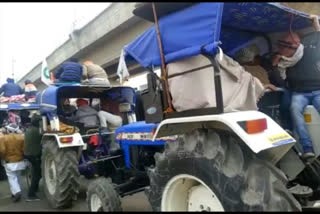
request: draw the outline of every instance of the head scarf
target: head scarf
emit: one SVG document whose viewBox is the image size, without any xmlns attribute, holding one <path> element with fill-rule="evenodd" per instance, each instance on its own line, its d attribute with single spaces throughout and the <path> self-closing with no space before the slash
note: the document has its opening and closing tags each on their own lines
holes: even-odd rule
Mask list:
<svg viewBox="0 0 320 214">
<path fill-rule="evenodd" d="M 304 46 L 301 44 L 300 44 L 297 49 L 293 56 L 291 57 L 281 56 L 281 58 L 278 64 L 279 70 L 280 70 L 280 74 L 281 78 L 286 79 L 286 68 L 294 66 L 302 57 L 304 52 Z"/>
</svg>

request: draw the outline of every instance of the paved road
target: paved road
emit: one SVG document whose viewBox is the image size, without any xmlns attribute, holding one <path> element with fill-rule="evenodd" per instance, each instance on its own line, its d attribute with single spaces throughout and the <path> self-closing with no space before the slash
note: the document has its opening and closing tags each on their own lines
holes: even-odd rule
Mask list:
<svg viewBox="0 0 320 214">
<path fill-rule="evenodd" d="M 88 211 L 85 199 L 85 194 L 82 193 L 72 207 L 72 208 L 56 210 L 51 208 L 41 192 L 39 193 L 39 197 L 43 200 L 32 202 L 27 202 L 23 199 L 17 203 L 13 203 L 11 199 L 11 194 L 9 188 L 8 181 L 0 181 L 0 212 L 3 211 L 57 211 L 55 212 L 64 211 Z M 133 195 L 122 198 L 122 203 L 123 211 L 151 211 L 151 207 L 144 193 L 141 192 Z M 24 183 L 23 184 L 23 194 L 25 197 L 26 189 L 26 184 L 25 179 L 23 179 Z"/>
</svg>

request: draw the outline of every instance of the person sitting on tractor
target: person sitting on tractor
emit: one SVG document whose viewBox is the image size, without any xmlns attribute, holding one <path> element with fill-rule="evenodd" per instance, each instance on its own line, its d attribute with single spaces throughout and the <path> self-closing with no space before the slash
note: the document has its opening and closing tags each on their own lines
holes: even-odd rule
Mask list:
<svg viewBox="0 0 320 214">
<path fill-rule="evenodd" d="M 90 106 L 88 100 L 80 98 L 81 99 L 77 99 L 76 103 L 77 103 L 78 110 L 76 112 L 74 117 L 72 117 L 74 121 L 84 124 L 84 127 L 95 127 L 99 126 L 98 112 L 92 107 Z"/>
<path fill-rule="evenodd" d="M 12 194 L 12 199 L 14 203 L 20 200 L 22 195 L 21 192 L 21 173 L 25 168 L 24 158 L 23 154 L 24 146 L 24 137 L 21 131 L 17 125 L 13 124 L 10 124 L 4 128 L 4 135 L 0 136 L 0 156 L 2 160 L 3 165 L 5 168 L 8 179 L 10 190 Z"/>
<path fill-rule="evenodd" d="M 278 55 L 275 56 L 273 63 L 274 65 L 282 63 L 287 65 L 287 80 L 289 88 L 292 92 L 292 99 L 290 109 L 294 127 L 299 137 L 299 141 L 303 149 L 303 158 L 307 159 L 315 156 L 310 136 L 307 129 L 303 114 L 305 108 L 308 104 L 312 104 L 320 113 L 320 67 L 319 69 L 320 57 L 319 53 L 320 45 L 320 28 L 318 18 L 317 16 L 311 15 L 315 31 L 304 36 L 300 44 L 300 38 L 298 34 L 290 32 L 281 40 L 279 40 L 280 49 Z M 301 59 L 299 59 L 298 55 L 302 55 Z"/>
<path fill-rule="evenodd" d="M 75 82 L 80 83 L 81 81 L 83 70 L 83 69 L 82 65 L 78 63 L 78 59 L 74 58 L 71 58 L 70 60 L 63 63 L 62 64 L 55 74 L 54 76 L 56 80 L 56 82 Z"/>
<path fill-rule="evenodd" d="M 75 113 L 77 111 L 76 107 L 70 104 L 70 100 L 67 98 L 63 98 L 65 99 L 61 99 L 62 106 L 61 104 L 62 110 L 62 116 L 67 117 L 72 117 Z"/>
<path fill-rule="evenodd" d="M 273 91 L 277 91 L 277 88 L 281 88 L 282 92 L 281 97 L 279 101 L 279 108 L 282 128 L 292 131 L 291 118 L 289 111 L 291 99 L 291 94 L 289 90 L 285 88 L 284 79 L 280 75 L 280 70 L 276 66 L 272 66 L 272 61 L 268 58 L 260 56 L 260 49 L 254 44 L 240 50 L 235 54 L 235 58 L 245 69 L 248 72 L 259 79 L 265 87 Z"/>
<path fill-rule="evenodd" d="M 37 89 L 34 84 L 31 84 L 33 83 L 29 80 L 26 80 L 25 82 L 25 86 L 24 90 L 25 98 L 27 102 L 33 102 L 37 101 L 34 99 L 36 99 Z"/>
<path fill-rule="evenodd" d="M 83 79 L 86 81 L 88 81 L 88 84 L 97 85 L 111 86 L 110 85 L 110 83 L 108 79 L 108 76 L 105 70 L 100 66 L 96 64 L 95 64 L 91 61 L 85 61 L 83 64 Z"/>
<path fill-rule="evenodd" d="M 118 115 L 120 114 L 119 109 L 119 103 L 112 99 L 108 97 L 101 100 L 101 109 L 98 113 L 102 130 L 103 131 L 108 131 L 108 123 L 116 127 L 121 126 L 122 124 L 122 118 L 119 116 Z"/>
<path fill-rule="evenodd" d="M 2 86 L 0 90 L 0 94 L 4 93 L 3 94 L 3 96 L 6 97 L 11 97 L 11 96 L 23 94 L 23 90 L 22 89 L 19 85 L 14 82 L 14 79 L 10 78 L 7 78 L 7 83 L 2 85 Z"/>
</svg>

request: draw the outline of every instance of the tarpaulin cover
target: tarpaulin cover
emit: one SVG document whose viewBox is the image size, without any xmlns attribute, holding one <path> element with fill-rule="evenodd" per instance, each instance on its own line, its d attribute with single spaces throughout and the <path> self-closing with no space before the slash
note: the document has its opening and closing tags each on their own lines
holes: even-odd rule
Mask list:
<svg viewBox="0 0 320 214">
<path fill-rule="evenodd" d="M 203 3 L 201 4 L 197 4 L 193 6 L 169 15 L 160 19 L 159 24 L 166 62 L 174 61 L 182 57 L 186 57 L 196 55 L 200 53 L 203 46 L 204 46 L 206 52 L 210 53 L 215 52 L 220 33 L 220 22 L 223 3 Z M 125 51 L 143 66 L 147 67 L 151 65 L 159 65 L 161 64 L 155 26 L 154 25 L 125 48 Z"/>
<path fill-rule="evenodd" d="M 217 46 L 216 42 L 220 40 L 222 43 L 220 46 L 227 55 L 231 51 L 252 39 L 259 33 L 285 32 L 289 30 L 290 23 L 292 19 L 292 29 L 295 30 L 313 26 L 307 14 L 273 3 L 200 3 L 169 15 L 160 19 L 159 24 L 166 64 L 167 63 L 180 59 L 200 54 L 202 46 L 205 46 L 205 52 L 214 54 Z M 126 60 L 135 60 L 144 67 L 157 66 L 161 64 L 155 26 L 154 25 L 125 47 L 126 55 Z"/>
</svg>

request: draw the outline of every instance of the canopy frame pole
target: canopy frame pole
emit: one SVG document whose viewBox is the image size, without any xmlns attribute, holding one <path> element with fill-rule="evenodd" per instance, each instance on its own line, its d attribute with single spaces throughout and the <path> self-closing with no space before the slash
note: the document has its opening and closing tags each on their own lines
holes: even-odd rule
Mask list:
<svg viewBox="0 0 320 214">
<path fill-rule="evenodd" d="M 159 27 L 156 10 L 154 1 L 153 3 L 152 1 L 152 6 L 155 24 L 157 36 L 158 43 L 161 60 L 161 78 L 164 82 L 164 90 L 166 94 L 168 104 L 168 108 L 164 111 L 164 113 L 168 113 L 173 112 L 172 103 L 170 97 L 168 82 L 168 74 L 166 68 L 165 60 L 164 59 L 164 55 L 163 53 L 162 42 Z"/>
</svg>

